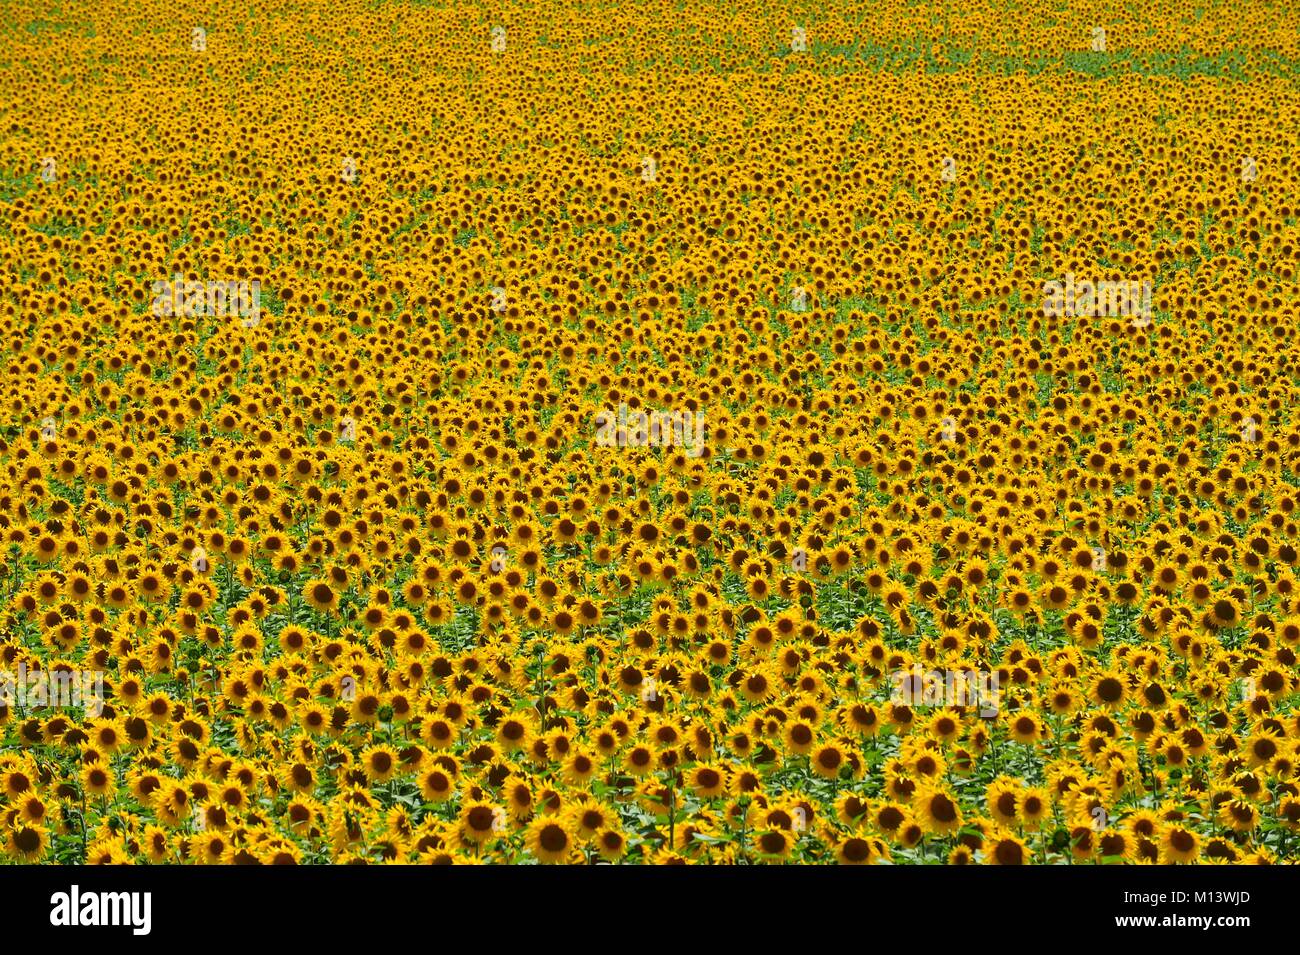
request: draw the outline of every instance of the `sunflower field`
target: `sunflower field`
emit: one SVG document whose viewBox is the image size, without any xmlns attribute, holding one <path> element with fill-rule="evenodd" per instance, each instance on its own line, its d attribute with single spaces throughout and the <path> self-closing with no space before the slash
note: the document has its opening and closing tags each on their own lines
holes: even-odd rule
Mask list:
<svg viewBox="0 0 1300 955">
<path fill-rule="evenodd" d="M 890 0 L 557 0 L 530 2 L 5 0 L 0 15 L 0 854 L 7 863 L 1274 864 L 1300 857 L 1300 164 L 1300 14 L 1285 5 L 1075 0 L 1042 8 L 999 0 L 938 4 Z"/>
</svg>

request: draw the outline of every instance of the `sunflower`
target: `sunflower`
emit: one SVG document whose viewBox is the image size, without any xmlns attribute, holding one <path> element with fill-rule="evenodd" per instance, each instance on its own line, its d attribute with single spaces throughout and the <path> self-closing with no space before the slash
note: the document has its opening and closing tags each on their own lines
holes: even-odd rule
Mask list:
<svg viewBox="0 0 1300 955">
<path fill-rule="evenodd" d="M 1251 832 L 1260 824 L 1260 813 L 1257 807 L 1247 800 L 1241 799 L 1231 799 L 1221 804 L 1218 809 L 1217 818 L 1221 825 L 1237 832 Z M 1186 861 L 1180 859 L 1174 861 Z"/>
<path fill-rule="evenodd" d="M 83 766 L 80 776 L 82 786 L 87 794 L 105 798 L 112 796 L 116 789 L 116 783 L 114 775 L 108 767 L 96 762 Z"/>
<path fill-rule="evenodd" d="M 752 839 L 752 846 L 753 850 L 760 860 L 770 862 L 783 862 L 789 858 L 795 846 L 795 838 L 792 832 L 777 828 L 759 831 L 754 833 Z"/>
<path fill-rule="evenodd" d="M 1164 864 L 1194 861 L 1200 855 L 1201 841 L 1196 833 L 1182 823 L 1166 823 L 1159 828 L 1158 843 L 1161 863 Z"/>
<path fill-rule="evenodd" d="M 6 833 L 6 849 L 10 856 L 24 863 L 30 863 L 38 861 L 45 855 L 50 845 L 49 833 L 44 827 L 36 823 L 25 821 L 18 821 L 10 825 Z"/>
<path fill-rule="evenodd" d="M 743 675 L 738 688 L 740 692 L 747 702 L 754 704 L 760 703 L 767 699 L 774 691 L 772 682 L 760 668 Z"/>
<path fill-rule="evenodd" d="M 458 817 L 457 835 L 464 844 L 477 846 L 496 838 L 504 829 L 505 812 L 493 804 L 480 799 L 469 799 L 462 805 Z"/>
<path fill-rule="evenodd" d="M 927 734 L 945 744 L 952 742 L 961 736 L 964 728 L 960 716 L 952 710 L 946 709 L 939 709 L 930 714 L 925 721 L 925 730 Z"/>
<path fill-rule="evenodd" d="M 11 354 L 0 384 L 12 421 L 0 444 L 0 572 L 6 577 L 0 672 L 102 673 L 103 697 L 85 711 L 0 698 L 0 822 L 47 832 L 43 861 L 125 862 L 467 864 L 536 860 L 525 830 L 552 822 L 569 839 L 560 859 L 658 864 L 970 862 L 1294 862 L 1300 683 L 1300 455 L 1294 382 L 1296 260 L 1287 111 L 1261 136 L 1253 108 L 1214 111 L 1226 90 L 1258 105 L 1288 98 L 1265 52 L 1292 45 L 1285 18 L 1219 17 L 1253 83 L 1198 75 L 1200 97 L 1176 96 L 1189 135 L 1172 163 L 1139 74 L 1077 85 L 1049 70 L 1026 78 L 1025 96 L 978 96 L 994 122 L 1046 130 L 1034 160 L 970 140 L 970 102 L 935 112 L 930 144 L 888 119 L 921 81 L 899 73 L 872 95 L 839 95 L 842 77 L 813 66 L 802 27 L 788 47 L 798 86 L 771 84 L 763 35 L 665 57 L 637 7 L 597 51 L 607 62 L 653 64 L 678 113 L 644 110 L 645 84 L 559 56 L 527 123 L 480 124 L 473 76 L 510 83 L 567 10 L 538 10 L 458 50 L 467 68 L 442 79 L 436 124 L 477 130 L 476 148 L 418 125 L 398 74 L 374 73 L 355 108 L 313 111 L 312 72 L 287 63 L 237 114 L 204 109 L 193 65 L 240 33 L 227 10 L 195 30 L 189 56 L 152 58 L 149 81 L 199 125 L 161 152 L 132 126 L 151 106 L 141 93 L 100 143 L 69 123 L 19 131 L 50 156 L 20 169 L 0 265 Z M 26 72 L 0 74 L 0 89 L 44 117 L 102 100 L 103 77 L 68 85 L 59 71 L 104 39 L 73 28 L 49 58 L 47 30 L 7 31 Z M 338 44 L 343 58 L 404 63 L 411 45 L 385 5 L 362 4 Z M 756 104 L 756 129 L 806 99 L 838 106 L 804 115 L 800 150 L 781 132 L 736 141 L 731 100 Z M 1133 142 L 1068 143 L 1069 118 L 1101 108 L 1128 122 Z M 280 116 L 287 135 L 241 150 L 243 114 Z M 153 0 L 104 25 L 112 42 L 160 20 Z M 845 129 L 873 129 L 879 148 L 861 164 L 840 162 Z M 1007 21 L 1006 37 L 1033 32 L 1032 11 L 993 4 L 971 15 Z M 997 701 L 952 698 L 952 674 L 995 679 Z M 953 253 L 953 223 L 997 220 L 996 232 Z M 878 42 L 897 47 L 915 27 L 911 15 L 880 18 Z M 302 49 L 312 24 L 278 16 L 276 42 Z M 816 27 L 834 46 L 854 25 L 831 9 Z M 963 75 L 976 93 L 1000 87 L 985 62 Z M 916 697 L 894 692 L 903 673 L 933 673 Z M 311 129 L 317 167 L 297 169 L 303 129 Z M 932 43 L 926 62 L 950 69 L 953 51 Z M 1170 37 L 1154 34 L 1135 56 L 1158 55 Z M 153 170 L 123 185 L 106 167 Z"/>
<path fill-rule="evenodd" d="M 625 771 L 635 776 L 643 776 L 651 772 L 658 764 L 658 753 L 655 748 L 644 744 L 639 744 L 629 748 L 624 757 L 623 764 Z"/>
<path fill-rule="evenodd" d="M 872 864 L 878 857 L 869 840 L 860 836 L 854 836 L 850 835 L 842 839 L 835 844 L 835 858 L 841 865 L 865 865 Z"/>
<path fill-rule="evenodd" d="M 526 829 L 525 844 L 529 852 L 543 864 L 552 864 L 567 861 L 575 851 L 575 838 L 561 817 L 550 815 L 537 817 Z"/>
<path fill-rule="evenodd" d="M 1021 790 L 1020 797 L 1019 816 L 1025 829 L 1033 831 L 1040 828 L 1050 819 L 1052 804 L 1049 795 L 1044 789 L 1037 787 L 1031 787 Z"/>
<path fill-rule="evenodd" d="M 840 725 L 847 731 L 856 733 L 865 738 L 872 738 L 881 732 L 883 722 L 877 709 L 873 706 L 859 703 L 850 706 L 841 711 L 839 718 Z"/>
<path fill-rule="evenodd" d="M 1003 832 L 995 835 L 984 844 L 983 857 L 986 864 L 995 865 L 1025 865 L 1031 862 L 1030 854 L 1024 842 L 1012 834 Z"/>
<path fill-rule="evenodd" d="M 1282 751 L 1282 745 L 1276 733 L 1267 729 L 1258 729 L 1245 740 L 1242 749 L 1248 761 L 1248 765 L 1253 768 L 1269 766 L 1278 758 Z"/>
<path fill-rule="evenodd" d="M 496 727 L 496 740 L 506 752 L 527 748 L 534 732 L 533 726 L 528 718 L 516 716 L 507 716 L 499 721 Z"/>
<path fill-rule="evenodd" d="M 687 782 L 700 799 L 710 799 L 718 797 L 728 790 L 728 777 L 724 768 L 716 765 L 701 764 L 692 768 L 687 775 Z"/>
<path fill-rule="evenodd" d="M 1016 742 L 1024 744 L 1033 744 L 1042 740 L 1047 732 L 1045 723 L 1037 714 L 1030 712 L 1017 712 L 1006 717 L 1009 737 Z"/>
<path fill-rule="evenodd" d="M 1108 829 L 1094 834 L 1093 845 L 1093 853 L 1098 860 L 1106 864 L 1118 864 L 1132 861 L 1135 855 L 1136 841 L 1131 835 L 1122 831 Z"/>
<path fill-rule="evenodd" d="M 566 781 L 575 786 L 584 786 L 589 782 L 599 769 L 598 759 L 586 750 L 573 750 L 564 761 L 562 772 Z"/>
<path fill-rule="evenodd" d="M 372 784 L 389 782 L 399 770 L 399 760 L 396 751 L 386 745 L 381 745 L 368 748 L 362 754 L 361 759 L 366 776 Z"/>
<path fill-rule="evenodd" d="M 609 828 L 597 832 L 594 841 L 601 858 L 608 862 L 617 862 L 623 858 L 627 849 L 627 841 L 625 837 L 617 828 Z"/>
<path fill-rule="evenodd" d="M 809 758 L 809 764 L 815 773 L 825 779 L 838 779 L 842 771 L 849 767 L 847 754 L 844 747 L 837 743 L 829 743 L 818 747 L 812 752 Z"/>
<path fill-rule="evenodd" d="M 1124 680 L 1119 674 L 1113 671 L 1099 673 L 1093 677 L 1089 685 L 1089 697 L 1098 705 L 1112 710 L 1119 709 L 1126 701 L 1128 694 L 1128 690 Z"/>
<path fill-rule="evenodd" d="M 616 826 L 618 822 L 617 816 L 588 795 L 575 802 L 565 809 L 575 835 L 583 842 L 590 842 L 602 830 Z"/>
<path fill-rule="evenodd" d="M 782 740 L 789 751 L 802 755 L 806 755 L 811 752 L 816 741 L 816 732 L 812 725 L 802 720 L 795 720 L 785 725 L 782 729 Z"/>
<path fill-rule="evenodd" d="M 302 596 L 312 608 L 320 612 L 329 612 L 338 609 L 339 596 L 329 582 L 319 579 L 307 581 L 303 587 Z"/>
<path fill-rule="evenodd" d="M 915 817 L 928 832 L 940 835 L 946 835 L 961 828 L 963 818 L 956 797 L 940 788 L 925 787 L 917 792 L 912 804 Z"/>
</svg>

